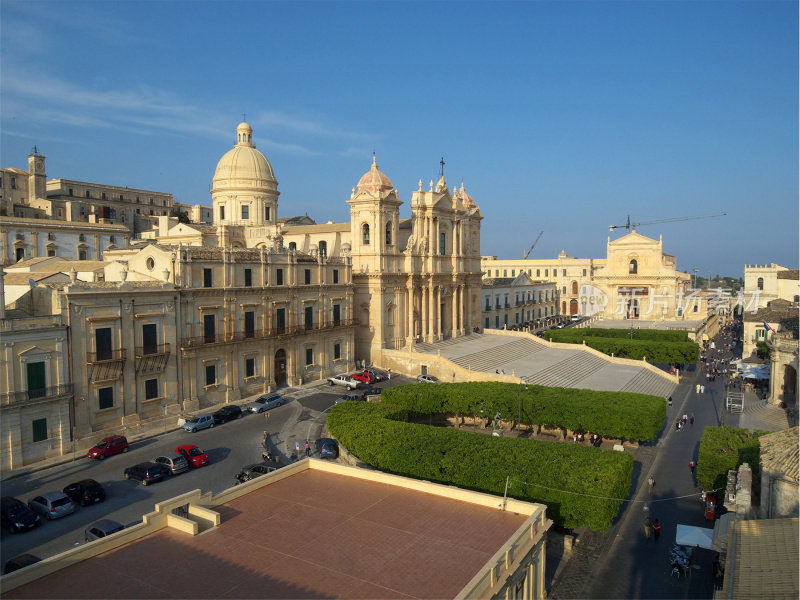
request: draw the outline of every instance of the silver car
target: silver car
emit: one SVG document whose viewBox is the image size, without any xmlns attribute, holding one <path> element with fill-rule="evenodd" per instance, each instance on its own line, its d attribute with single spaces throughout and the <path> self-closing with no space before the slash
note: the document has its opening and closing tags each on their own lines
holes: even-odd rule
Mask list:
<svg viewBox="0 0 800 600">
<path fill-rule="evenodd" d="M 194 433 L 206 428 L 213 428 L 215 424 L 213 415 L 209 414 L 199 414 L 190 418 L 184 423 L 182 428 L 186 431 Z"/>
<path fill-rule="evenodd" d="M 29 500 L 28 505 L 31 510 L 51 520 L 57 518 L 65 516 L 75 511 L 75 505 L 67 495 L 62 492 L 48 492 Z"/>
<path fill-rule="evenodd" d="M 169 469 L 169 475 L 176 475 L 187 471 L 189 467 L 187 460 L 182 455 L 175 453 L 170 455 L 160 456 L 154 459 L 155 463 L 163 465 Z"/>
<path fill-rule="evenodd" d="M 116 521 L 109 519 L 102 519 L 85 528 L 85 541 L 88 542 L 98 539 L 100 539 L 124 529 L 124 525 Z"/>
<path fill-rule="evenodd" d="M 434 376 L 425 374 L 421 374 L 416 378 L 419 383 L 432 383 L 437 384 L 441 382 Z"/>
<path fill-rule="evenodd" d="M 248 407 L 248 411 L 255 413 L 260 413 L 285 404 L 287 400 L 284 397 L 277 393 L 273 393 L 269 394 L 265 394 L 259 397 L 252 403 Z"/>
</svg>

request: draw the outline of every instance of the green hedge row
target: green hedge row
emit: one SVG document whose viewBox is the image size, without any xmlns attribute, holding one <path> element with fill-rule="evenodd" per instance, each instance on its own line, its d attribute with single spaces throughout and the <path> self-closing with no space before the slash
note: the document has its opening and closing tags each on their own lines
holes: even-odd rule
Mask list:
<svg viewBox="0 0 800 600">
<path fill-rule="evenodd" d="M 591 337 L 630 339 L 646 341 L 679 342 L 684 342 L 691 341 L 686 331 L 642 329 L 617 329 L 595 328 L 566 328 L 564 329 L 548 330 L 547 335 L 553 334 L 554 341 L 560 341 L 568 339 L 576 338 L 580 340 Z"/>
<path fill-rule="evenodd" d="M 760 446 L 759 437 L 770 432 L 762 431 L 752 431 L 745 429 L 724 426 L 722 427 L 706 427 L 702 435 L 698 453 L 697 474 L 698 485 L 705 490 L 725 490 L 727 485 L 727 476 L 728 470 L 736 469 L 747 461 L 753 471 L 753 480 L 757 494 L 760 487 L 760 455 Z"/>
<path fill-rule="evenodd" d="M 645 359 L 651 363 L 676 364 L 697 362 L 699 353 L 699 347 L 697 343 L 689 341 L 676 342 L 635 339 L 614 338 L 591 336 L 583 336 L 574 332 L 592 330 L 586 329 L 584 330 L 557 330 L 549 331 L 545 334 L 545 338 L 557 342 L 580 344 L 585 340 L 586 345 L 606 354 L 618 357 L 639 360 Z"/>
<path fill-rule="evenodd" d="M 482 409 L 485 416 L 494 416 L 499 412 L 505 420 L 535 425 L 542 425 L 596 433 L 606 437 L 643 441 L 652 441 L 656 439 L 666 417 L 666 403 L 664 398 L 642 394 L 550 387 L 527 384 L 522 385 L 496 382 L 469 382 L 441 385 L 415 384 L 385 389 L 382 393 L 383 404 L 392 407 L 396 419 L 416 418 L 427 414 L 450 413 L 470 415 Z"/>
<path fill-rule="evenodd" d="M 502 496 L 506 485 L 506 478 L 510 477 L 509 496 L 526 501 L 543 503 L 548 506 L 548 517 L 560 525 L 571 528 L 584 526 L 603 531 L 611 524 L 629 490 L 634 461 L 630 454 L 565 443 L 537 441 L 523 438 L 500 438 L 458 430 L 421 425 L 395 420 L 409 412 L 417 413 L 419 407 L 410 410 L 395 402 L 368 403 L 348 402 L 334 406 L 327 420 L 328 429 L 349 450 L 363 461 L 382 471 Z M 421 388 L 443 387 L 419 384 Z"/>
</svg>

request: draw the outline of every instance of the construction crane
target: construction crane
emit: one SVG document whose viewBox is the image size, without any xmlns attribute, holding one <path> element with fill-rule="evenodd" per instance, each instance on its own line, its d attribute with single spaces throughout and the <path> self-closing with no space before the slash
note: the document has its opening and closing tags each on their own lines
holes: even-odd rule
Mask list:
<svg viewBox="0 0 800 600">
<path fill-rule="evenodd" d="M 543 230 L 542 229 L 535 240 L 529 249 L 525 252 L 524 251 L 523 259 L 526 260 L 543 234 Z"/>
<path fill-rule="evenodd" d="M 643 225 L 649 225 L 691 220 L 711 218 L 726 216 L 726 212 L 716 213 L 716 214 L 697 216 L 691 216 L 654 220 L 645 222 L 631 223 L 630 215 L 627 216 L 626 224 L 618 225 L 610 225 L 608 230 L 612 231 L 618 228 L 624 228 L 629 231 L 633 228 Z"/>
</svg>

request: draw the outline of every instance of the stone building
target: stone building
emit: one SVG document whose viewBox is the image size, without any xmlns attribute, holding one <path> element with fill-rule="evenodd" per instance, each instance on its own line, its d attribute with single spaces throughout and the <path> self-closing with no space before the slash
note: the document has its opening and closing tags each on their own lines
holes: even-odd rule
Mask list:
<svg viewBox="0 0 800 600">
<path fill-rule="evenodd" d="M 558 296 L 556 286 L 553 282 L 534 281 L 523 271 L 515 277 L 483 278 L 483 326 L 487 329 L 500 329 L 549 323 L 558 313 Z"/>
<path fill-rule="evenodd" d="M 794 517 L 800 517 L 798 497 L 800 486 L 800 477 L 798 473 L 798 448 L 800 444 L 800 429 L 796 426 L 792 428 L 759 437 L 760 449 L 761 481 L 761 498 L 759 510 L 759 517 L 764 519 Z"/>
<path fill-rule="evenodd" d="M 798 289 L 800 273 L 797 269 L 792 269 L 773 263 L 762 265 L 745 265 L 744 272 L 744 303 L 743 310 L 755 310 L 766 307 L 772 300 L 781 299 L 791 302 L 800 302 L 800 289 Z"/>
</svg>

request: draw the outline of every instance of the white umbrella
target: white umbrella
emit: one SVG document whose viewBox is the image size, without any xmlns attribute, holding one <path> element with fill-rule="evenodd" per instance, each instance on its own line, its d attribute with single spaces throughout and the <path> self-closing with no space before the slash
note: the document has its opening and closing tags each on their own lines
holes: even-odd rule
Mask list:
<svg viewBox="0 0 800 600">
<path fill-rule="evenodd" d="M 680 545 L 701 547 L 708 549 L 712 549 L 713 537 L 713 529 L 677 524 L 676 543 Z"/>
</svg>

